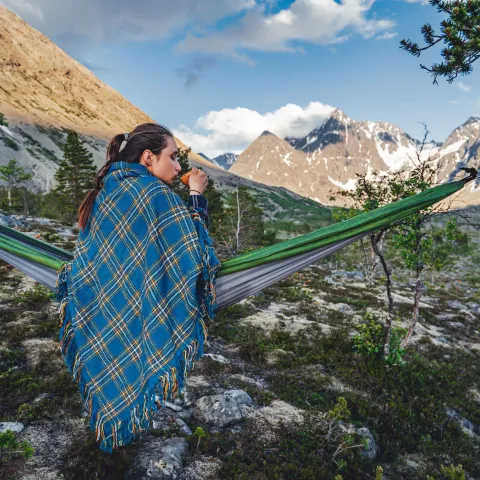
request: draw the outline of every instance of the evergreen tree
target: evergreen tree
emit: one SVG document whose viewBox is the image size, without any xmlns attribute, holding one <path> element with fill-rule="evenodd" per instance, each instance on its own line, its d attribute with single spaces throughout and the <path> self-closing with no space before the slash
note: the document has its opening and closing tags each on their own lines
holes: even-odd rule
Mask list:
<svg viewBox="0 0 480 480">
<path fill-rule="evenodd" d="M 437 77 L 446 77 L 448 83 L 452 83 L 457 76 L 471 73 L 473 63 L 480 58 L 480 0 L 457 0 L 453 1 L 435 0 L 428 0 L 432 7 L 436 7 L 437 11 L 446 14 L 447 18 L 440 23 L 440 34 L 437 34 L 430 24 L 424 24 L 421 30 L 426 46 L 422 47 L 408 39 L 400 40 L 401 48 L 419 58 L 421 52 L 429 49 L 442 41 L 446 45 L 441 54 L 445 61 L 439 63 L 434 63 L 430 68 L 423 65 L 420 67 L 431 73 L 433 77 L 433 83 L 437 84 Z"/>
<path fill-rule="evenodd" d="M 59 199 L 60 212 L 64 220 L 71 222 L 75 222 L 77 215 L 78 209 L 83 200 L 90 189 L 94 188 L 94 178 L 97 170 L 94 164 L 92 155 L 86 148 L 76 132 L 70 130 L 67 135 L 67 139 L 63 149 L 64 157 L 61 164 L 55 175 L 56 186 L 53 190 L 54 195 Z"/>
<path fill-rule="evenodd" d="M 1 111 L 0 114 L 0 126 L 7 126 L 8 128 L 8 123 L 3 113 Z"/>
<path fill-rule="evenodd" d="M 18 166 L 16 159 L 11 159 L 6 166 L 0 166 L 0 179 L 4 180 L 7 184 L 7 191 L 8 207 L 10 211 L 13 207 L 12 202 L 12 189 L 15 187 L 21 187 L 25 188 L 25 182 L 31 179 L 33 175 L 30 173 L 26 173 L 23 167 Z M 28 214 L 28 209 L 26 205 L 26 196 L 22 194 L 24 202 L 24 214 Z"/>
</svg>

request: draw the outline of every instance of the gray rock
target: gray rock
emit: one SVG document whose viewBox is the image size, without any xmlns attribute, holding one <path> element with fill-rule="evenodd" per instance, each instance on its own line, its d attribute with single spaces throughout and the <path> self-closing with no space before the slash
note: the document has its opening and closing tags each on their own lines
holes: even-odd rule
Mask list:
<svg viewBox="0 0 480 480">
<path fill-rule="evenodd" d="M 155 437 L 150 437 L 138 452 L 133 460 L 131 468 L 126 474 L 124 478 L 131 480 L 145 480 L 149 479 L 160 480 L 171 480 L 179 478 L 182 470 L 184 459 L 188 451 L 188 444 L 184 438 L 174 437 L 166 439 Z"/>
<path fill-rule="evenodd" d="M 228 359 L 221 355 L 208 353 L 203 355 L 205 356 L 203 357 L 207 357 L 214 361 L 215 361 L 222 364 L 229 364 L 230 362 Z"/>
<path fill-rule="evenodd" d="M 449 301 L 447 302 L 448 306 L 452 309 L 459 310 L 466 310 L 467 308 L 466 306 L 461 303 L 457 300 L 453 300 L 455 301 Z"/>
<path fill-rule="evenodd" d="M 188 451 L 188 445 L 185 439 L 177 437 L 174 437 L 166 440 L 164 445 L 159 453 L 159 459 L 150 459 L 149 467 L 146 473 L 147 478 L 163 480 L 177 479 L 182 469 L 184 458 Z"/>
<path fill-rule="evenodd" d="M 352 313 L 353 315 L 354 311 L 352 307 L 350 305 L 342 303 L 338 303 L 334 305 L 336 309 L 337 310 L 342 313 L 351 315 Z"/>
<path fill-rule="evenodd" d="M 193 405 L 192 399 L 190 393 L 189 395 L 188 391 L 184 391 L 183 396 L 183 401 L 184 407 L 188 407 L 187 408 Z"/>
<path fill-rule="evenodd" d="M 216 480 L 221 479 L 219 470 L 221 469 L 222 463 L 218 458 L 205 456 L 196 457 L 194 460 L 186 466 L 181 475 L 180 480 Z"/>
<path fill-rule="evenodd" d="M 448 314 L 440 314 L 436 315 L 436 317 L 438 320 L 445 321 L 452 320 L 452 319 L 457 317 L 457 314 L 450 314 L 446 313 Z"/>
<path fill-rule="evenodd" d="M 457 423 L 458 423 L 462 430 L 468 435 L 473 436 L 477 434 L 479 428 L 475 426 L 472 422 L 467 419 L 454 410 L 447 407 L 446 410 L 447 415 L 451 418 Z"/>
<path fill-rule="evenodd" d="M 214 395 L 212 396 L 202 397 L 197 402 L 194 411 L 194 417 L 198 420 L 209 424 L 215 427 L 221 428 L 241 420 L 242 415 L 234 398 L 221 395 Z"/>
<path fill-rule="evenodd" d="M 237 405 L 237 406 L 244 405 L 252 406 L 253 405 L 253 401 L 251 397 L 244 391 L 239 389 L 233 389 L 231 390 L 225 391 L 223 395 L 227 397 L 227 396 L 233 398 Z"/>
<path fill-rule="evenodd" d="M 0 224 L 10 227 L 10 228 L 15 227 L 22 227 L 26 225 L 24 221 L 18 218 L 14 218 L 17 216 L 10 216 L 2 214 L 0 214 Z"/>
<path fill-rule="evenodd" d="M 224 427 L 240 421 L 243 416 L 242 412 L 239 407 L 244 406 L 249 406 L 253 405 L 253 401 L 249 395 L 242 390 L 229 390 L 220 395 L 206 396 L 199 399 L 196 403 L 194 411 L 194 416 L 196 420 L 207 423 L 215 429 Z"/>
<path fill-rule="evenodd" d="M 363 428 L 357 429 L 357 433 L 362 439 L 365 443 L 365 448 L 360 452 L 360 456 L 364 459 L 370 462 L 374 461 L 376 457 L 376 443 L 374 438 L 368 428 L 362 427 Z"/>
<path fill-rule="evenodd" d="M 181 406 L 175 404 L 170 402 L 165 402 L 165 407 L 166 407 L 176 412 L 179 412 L 183 410 Z"/>
<path fill-rule="evenodd" d="M 471 312 L 476 314 L 480 314 L 480 306 L 478 303 L 472 302 L 467 302 L 466 305 Z"/>
<path fill-rule="evenodd" d="M 464 329 L 465 327 L 465 325 L 460 322 L 448 322 L 448 325 L 454 328 L 460 328 Z"/>
<path fill-rule="evenodd" d="M 47 393 L 41 393 L 34 399 L 33 403 L 39 403 L 43 401 L 44 399 L 52 397 L 54 395 Z"/>
<path fill-rule="evenodd" d="M 184 405 L 184 401 L 183 398 L 179 397 L 178 397 L 174 399 L 173 403 L 178 406 L 181 407 Z"/>
<path fill-rule="evenodd" d="M 179 427 L 181 432 L 187 435 L 192 435 L 192 431 L 190 428 L 182 419 L 178 418 L 175 421 L 176 425 Z"/>
<path fill-rule="evenodd" d="M 363 272 L 359 271 L 352 271 L 339 270 L 331 272 L 333 275 L 358 280 L 364 280 L 365 276 Z"/>
<path fill-rule="evenodd" d="M 179 418 L 185 421 L 189 421 L 192 419 L 193 415 L 193 410 L 191 409 L 187 409 L 189 410 L 183 410 L 183 411 L 176 414 L 177 418 Z"/>
<path fill-rule="evenodd" d="M 18 422 L 0 422 L 0 433 L 3 433 L 9 430 L 14 431 L 12 432 L 18 433 L 22 432 L 25 428 L 23 424 Z"/>
</svg>

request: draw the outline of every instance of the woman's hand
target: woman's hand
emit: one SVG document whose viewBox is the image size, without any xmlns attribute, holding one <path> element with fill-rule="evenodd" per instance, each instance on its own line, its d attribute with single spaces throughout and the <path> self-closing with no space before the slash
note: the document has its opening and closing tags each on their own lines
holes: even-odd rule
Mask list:
<svg viewBox="0 0 480 480">
<path fill-rule="evenodd" d="M 193 166 L 191 173 L 189 177 L 189 188 L 197 191 L 203 194 L 206 189 L 208 185 L 208 178 L 205 172 Z"/>
</svg>

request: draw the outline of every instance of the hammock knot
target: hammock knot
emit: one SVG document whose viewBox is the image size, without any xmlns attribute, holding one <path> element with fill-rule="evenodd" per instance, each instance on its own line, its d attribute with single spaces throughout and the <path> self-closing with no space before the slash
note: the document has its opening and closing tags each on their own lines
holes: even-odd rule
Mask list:
<svg viewBox="0 0 480 480">
<path fill-rule="evenodd" d="M 466 182 L 472 181 L 472 180 L 476 179 L 478 175 L 478 171 L 474 168 L 473 167 L 471 168 L 461 167 L 460 170 L 462 170 L 466 172 L 469 176 L 463 179 Z"/>
</svg>

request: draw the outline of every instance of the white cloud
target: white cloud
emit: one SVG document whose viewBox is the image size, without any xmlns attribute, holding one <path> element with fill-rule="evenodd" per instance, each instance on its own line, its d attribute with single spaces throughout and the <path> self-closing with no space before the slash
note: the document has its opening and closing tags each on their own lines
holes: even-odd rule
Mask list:
<svg viewBox="0 0 480 480">
<path fill-rule="evenodd" d="M 51 38 L 60 39 L 61 43 L 82 41 L 87 42 L 110 42 L 132 40 L 159 39 L 176 32 L 180 27 L 188 27 L 196 32 L 228 16 L 254 7 L 256 0 L 146 0 L 140 3 L 129 0 L 30 0 L 0 0 L 0 4 L 5 6 L 23 18 Z"/>
<path fill-rule="evenodd" d="M 460 104 L 460 101 L 456 100 L 450 100 L 449 103 L 456 106 L 456 105 Z"/>
<path fill-rule="evenodd" d="M 392 28 L 396 24 L 392 21 L 383 19 L 369 19 L 367 16 L 375 0 L 342 0 L 338 2 L 334 0 L 297 0 L 286 9 L 274 14 L 268 14 L 263 4 L 250 9 L 238 23 L 228 26 L 224 30 L 200 36 L 189 33 L 186 39 L 179 44 L 178 50 L 184 52 L 194 51 L 229 54 L 238 56 L 237 49 L 244 49 L 268 51 L 297 51 L 297 42 L 305 42 L 324 45 L 335 43 L 336 39 L 345 37 L 345 33 L 356 33 L 368 38 Z"/>
<path fill-rule="evenodd" d="M 456 84 L 456 87 L 465 92 L 469 92 L 473 89 L 472 88 L 471 86 L 460 81 Z"/>
<path fill-rule="evenodd" d="M 427 0 L 404 0 L 408 3 L 420 3 L 422 5 L 428 5 L 429 3 L 429 1 Z"/>
<path fill-rule="evenodd" d="M 386 32 L 376 37 L 376 40 L 388 40 L 393 38 L 397 36 L 398 34 L 395 32 Z"/>
<path fill-rule="evenodd" d="M 269 131 L 282 138 L 286 136 L 303 137 L 325 120 L 334 109 L 334 107 L 318 102 L 311 102 L 305 108 L 291 103 L 283 106 L 272 112 L 261 113 L 245 108 L 223 109 L 219 111 L 211 111 L 197 120 L 194 129 L 184 125 L 173 129 L 174 134 L 195 151 L 203 153 L 212 158 L 216 156 L 227 152 L 240 153 L 265 130 Z M 200 133 L 201 130 L 208 133 Z"/>
</svg>

